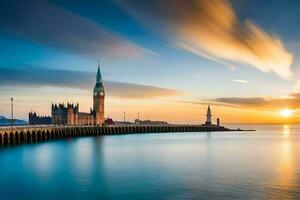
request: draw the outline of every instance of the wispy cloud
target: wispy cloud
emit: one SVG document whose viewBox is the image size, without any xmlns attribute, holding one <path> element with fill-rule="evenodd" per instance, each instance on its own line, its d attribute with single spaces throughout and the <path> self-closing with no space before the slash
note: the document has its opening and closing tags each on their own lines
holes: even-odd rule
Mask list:
<svg viewBox="0 0 300 200">
<path fill-rule="evenodd" d="M 0 31 L 6 34 L 53 48 L 74 53 L 97 56 L 102 55 L 114 57 L 135 57 L 147 52 L 142 48 L 102 26 L 90 20 L 62 8 L 56 6 L 44 0 L 29 0 L 25 1 L 11 0 L 2 0 L 0 3 Z"/>
<path fill-rule="evenodd" d="M 231 81 L 240 83 L 245 84 L 250 83 L 246 80 L 240 79 L 234 79 Z"/>
<path fill-rule="evenodd" d="M 16 68 L 12 69 L 4 68 L 0 68 L 0 84 L 2 87 L 6 86 L 15 87 L 44 87 L 48 86 L 53 87 L 68 88 L 72 88 L 92 91 L 95 83 L 95 73 L 86 72 L 80 71 L 75 71 L 52 69 L 46 69 L 35 67 L 31 67 L 27 66 L 26 68 L 18 69 Z M 182 92 L 176 90 L 152 86 L 129 83 L 110 81 L 104 81 L 104 85 L 107 95 L 112 96 L 123 98 L 132 98 L 141 99 L 154 98 L 176 96 L 182 95 Z"/>
<path fill-rule="evenodd" d="M 208 106 L 208 105 L 212 106 L 216 106 L 231 107 L 236 107 L 236 105 L 228 104 L 229 103 L 218 102 L 210 100 L 205 100 L 207 101 L 203 100 L 170 100 L 173 102 L 188 104 L 204 106 Z"/>
<path fill-rule="evenodd" d="M 108 81 L 104 82 L 105 87 L 107 87 L 107 92 L 109 95 L 124 98 L 132 98 L 145 99 L 162 97 L 179 96 L 183 94 L 182 92 L 176 90 L 163 88 L 159 87 L 149 86 L 137 84 Z"/>
<path fill-rule="evenodd" d="M 296 110 L 300 110 L 300 93 L 291 93 L 287 96 L 283 97 L 240 97 L 223 97 L 208 99 L 197 99 L 175 100 L 170 100 L 175 102 L 182 103 L 197 105 L 212 105 L 222 107 L 236 108 L 248 110 L 255 110 L 266 111 L 279 110 L 283 109 L 288 108 Z"/>
<path fill-rule="evenodd" d="M 293 55 L 287 51 L 282 42 L 278 37 L 271 35 L 250 21 L 243 22 L 239 20 L 232 6 L 228 0 L 163 0 L 142 1 L 136 0 L 115 0 L 116 2 L 139 21 L 153 29 L 158 33 L 183 49 L 204 57 L 211 59 L 223 60 L 237 62 L 249 65 L 254 67 L 261 71 L 268 73 L 273 72 L 282 78 L 287 79 L 292 76 L 291 65 L 293 61 Z"/>
<path fill-rule="evenodd" d="M 261 109 L 263 110 L 268 109 L 281 109 L 285 108 L 298 109 L 300 108 L 300 93 L 291 93 L 290 96 L 283 98 L 259 97 L 227 97 L 212 99 L 210 100 L 218 103 L 222 103 L 227 104 L 231 106 L 244 107 L 242 108 Z"/>
</svg>

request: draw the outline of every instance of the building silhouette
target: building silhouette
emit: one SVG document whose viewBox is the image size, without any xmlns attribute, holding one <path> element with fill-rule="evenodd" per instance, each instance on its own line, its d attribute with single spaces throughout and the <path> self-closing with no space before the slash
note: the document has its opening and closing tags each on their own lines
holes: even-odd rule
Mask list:
<svg viewBox="0 0 300 200">
<path fill-rule="evenodd" d="M 51 117 L 49 116 L 38 116 L 36 112 L 30 112 L 28 115 L 29 121 L 29 125 L 42 125 L 51 124 Z"/>
<path fill-rule="evenodd" d="M 89 110 L 91 111 L 89 113 L 79 112 L 79 104 L 74 105 L 76 104 L 67 103 L 66 105 L 63 103 L 56 104 L 52 104 L 52 110 L 51 108 L 52 116 L 52 124 L 57 125 L 66 125 L 70 126 L 77 125 L 100 125 L 104 124 L 104 107 L 105 93 L 102 79 L 100 69 L 100 64 L 98 61 L 98 69 L 96 79 L 96 83 L 93 92 L 93 108 Z"/>
</svg>

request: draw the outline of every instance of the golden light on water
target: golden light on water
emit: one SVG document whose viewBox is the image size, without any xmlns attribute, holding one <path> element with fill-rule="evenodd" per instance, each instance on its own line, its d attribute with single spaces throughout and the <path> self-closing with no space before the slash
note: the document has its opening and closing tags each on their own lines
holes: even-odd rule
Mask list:
<svg viewBox="0 0 300 200">
<path fill-rule="evenodd" d="M 280 116 L 287 118 L 291 117 L 292 115 L 293 117 L 293 110 L 289 109 L 282 109 L 284 110 L 280 110 L 279 115 L 280 113 Z"/>
<path fill-rule="evenodd" d="M 282 131 L 285 138 L 289 138 L 290 132 L 290 126 L 288 125 L 283 125 L 283 131 Z"/>
</svg>

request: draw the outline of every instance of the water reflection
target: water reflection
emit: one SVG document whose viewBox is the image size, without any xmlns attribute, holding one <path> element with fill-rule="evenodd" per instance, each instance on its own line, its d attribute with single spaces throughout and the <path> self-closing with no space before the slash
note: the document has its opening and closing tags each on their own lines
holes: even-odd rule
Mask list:
<svg viewBox="0 0 300 200">
<path fill-rule="evenodd" d="M 290 125 L 283 125 L 283 131 L 282 131 L 285 138 L 289 138 L 290 136 Z"/>
<path fill-rule="evenodd" d="M 54 151 L 51 145 L 52 144 L 41 144 L 34 149 L 34 154 L 35 152 L 34 158 L 35 164 L 34 162 L 33 167 L 35 167 L 37 171 L 39 176 L 38 176 L 41 180 L 46 181 L 51 175 L 51 170 L 53 166 L 53 161 L 54 163 L 53 157 Z M 32 156 L 27 153 L 26 156 Z"/>
<path fill-rule="evenodd" d="M 128 199 L 132 200 L 145 199 L 200 199 L 204 196 L 208 199 L 286 199 L 290 198 L 299 199 L 299 171 L 297 158 L 300 151 L 300 126 L 265 126 L 259 125 L 256 132 L 201 133 L 148 134 L 94 137 L 89 137 L 31 145 L 24 145 L 0 151 L 0 199 L 55 199 L 58 195 L 62 199 Z M 15 186 L 22 185 L 16 194 Z M 22 198 L 16 198 L 20 194 Z"/>
<path fill-rule="evenodd" d="M 73 166 L 72 164 L 74 176 L 79 183 L 82 187 L 83 188 L 80 189 L 85 190 L 92 184 L 93 178 L 93 173 L 95 157 L 94 153 L 95 141 L 92 137 L 87 137 L 89 138 L 81 138 L 75 141 L 72 148 L 73 149 L 70 153 L 72 157 Z"/>
<path fill-rule="evenodd" d="M 280 142 L 278 150 L 276 151 L 274 156 L 277 158 L 276 165 L 277 163 L 277 170 L 275 175 L 274 178 L 270 184 L 272 185 L 271 190 L 269 193 L 269 197 L 267 198 L 286 199 L 290 199 L 292 196 L 294 192 L 294 187 L 296 183 L 296 166 L 295 159 L 294 142 L 290 137 L 291 130 L 290 129 L 290 125 L 283 125 L 282 129 L 282 133 L 285 139 L 281 141 Z"/>
<path fill-rule="evenodd" d="M 106 182 L 105 178 L 106 174 L 105 164 L 103 160 L 106 157 L 103 151 L 104 146 L 103 141 L 103 137 L 98 137 L 90 137 L 77 139 L 72 142 L 72 151 L 70 151 L 70 155 L 72 164 L 70 166 L 72 173 L 72 178 L 75 178 L 75 180 L 80 186 L 80 191 L 85 192 L 97 192 L 101 187 L 101 191 L 106 191 Z"/>
</svg>

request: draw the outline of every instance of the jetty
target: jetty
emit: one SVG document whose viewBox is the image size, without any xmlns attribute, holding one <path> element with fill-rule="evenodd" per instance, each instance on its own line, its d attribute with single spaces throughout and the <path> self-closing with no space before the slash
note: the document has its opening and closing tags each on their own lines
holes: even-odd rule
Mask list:
<svg viewBox="0 0 300 200">
<path fill-rule="evenodd" d="M 243 131 L 240 129 L 229 129 L 222 126 L 210 125 L 211 126 L 203 125 L 121 125 L 91 126 L 61 126 L 47 125 L 45 126 L 31 126 L 9 127 L 4 127 L 0 128 L 0 145 L 5 145 L 27 143 L 34 143 L 42 141 L 53 140 L 78 137 L 91 136 L 109 135 L 132 134 L 160 133 L 190 132 L 199 132 L 232 131 Z"/>
</svg>

